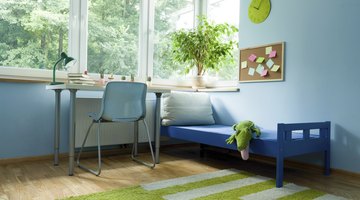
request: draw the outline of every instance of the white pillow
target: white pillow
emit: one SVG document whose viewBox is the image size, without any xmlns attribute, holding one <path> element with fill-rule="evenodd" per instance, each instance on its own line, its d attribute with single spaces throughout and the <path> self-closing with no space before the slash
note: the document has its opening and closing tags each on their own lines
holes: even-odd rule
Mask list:
<svg viewBox="0 0 360 200">
<path fill-rule="evenodd" d="M 161 109 L 162 125 L 166 126 L 175 125 L 204 125 L 215 124 L 215 121 L 213 117 L 212 107 L 209 95 L 205 93 L 189 92 L 173 92 L 163 94 L 161 104 L 162 102 Z"/>
</svg>

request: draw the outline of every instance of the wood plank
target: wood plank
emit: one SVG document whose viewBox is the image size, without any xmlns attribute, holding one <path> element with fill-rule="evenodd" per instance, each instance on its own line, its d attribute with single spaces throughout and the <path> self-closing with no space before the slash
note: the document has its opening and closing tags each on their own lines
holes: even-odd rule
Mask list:
<svg viewBox="0 0 360 200">
<path fill-rule="evenodd" d="M 275 177 L 275 166 L 268 164 L 250 160 L 243 162 L 240 158 L 216 152 L 207 152 L 205 158 L 200 158 L 198 147 L 178 147 L 176 148 L 163 148 L 161 154 L 161 163 L 153 170 L 132 161 L 129 154 L 125 153 L 109 156 L 103 158 L 103 171 L 100 177 L 95 176 L 76 167 L 74 176 L 67 176 L 67 159 L 63 157 L 60 161 L 60 166 L 52 166 L 52 159 L 10 163 L 0 165 L 0 199 L 56 199 L 76 195 L 86 194 L 130 186 L 157 181 L 209 172 L 216 171 L 222 169 L 234 168 L 251 172 L 256 174 L 273 178 Z M 285 181 L 292 182 L 296 184 L 324 191 L 332 194 L 339 195 L 354 199 L 360 199 L 360 177 L 334 173 L 330 176 L 323 176 L 321 172 L 315 170 L 293 169 L 285 168 Z M 89 158 L 84 160 L 84 163 L 92 166 L 96 166 L 96 158 Z M 149 154 L 140 154 L 143 158 L 148 158 Z M 251 159 L 256 157 L 251 155 Z"/>
</svg>

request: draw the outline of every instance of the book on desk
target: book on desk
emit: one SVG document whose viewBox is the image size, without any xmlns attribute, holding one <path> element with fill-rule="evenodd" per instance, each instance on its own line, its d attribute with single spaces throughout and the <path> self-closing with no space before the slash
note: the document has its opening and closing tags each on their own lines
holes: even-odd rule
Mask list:
<svg viewBox="0 0 360 200">
<path fill-rule="evenodd" d="M 72 84 L 90 85 L 95 85 L 96 83 L 96 81 L 92 79 L 89 75 L 81 73 L 68 73 L 68 82 Z"/>
</svg>

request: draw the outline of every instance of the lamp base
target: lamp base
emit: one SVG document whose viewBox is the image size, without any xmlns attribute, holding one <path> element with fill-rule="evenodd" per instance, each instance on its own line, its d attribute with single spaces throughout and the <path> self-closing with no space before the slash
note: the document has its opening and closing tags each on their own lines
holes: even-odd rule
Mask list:
<svg viewBox="0 0 360 200">
<path fill-rule="evenodd" d="M 63 82 L 51 82 L 50 85 L 56 85 L 65 84 Z"/>
</svg>

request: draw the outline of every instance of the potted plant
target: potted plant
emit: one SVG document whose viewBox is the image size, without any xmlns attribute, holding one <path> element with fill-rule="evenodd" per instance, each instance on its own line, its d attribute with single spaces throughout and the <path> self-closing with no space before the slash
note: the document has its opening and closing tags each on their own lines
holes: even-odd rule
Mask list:
<svg viewBox="0 0 360 200">
<path fill-rule="evenodd" d="M 205 16 L 199 16 L 199 25 L 193 30 L 187 30 L 181 29 L 170 34 L 172 45 L 171 44 L 173 61 L 180 63 L 184 63 L 187 65 L 184 72 L 188 74 L 193 67 L 196 67 L 196 76 L 194 77 L 193 88 L 201 88 L 205 87 L 205 82 L 203 76 L 208 70 L 213 70 L 218 71 L 226 62 L 227 64 L 229 60 L 233 62 L 233 50 L 237 43 L 230 38 L 234 34 L 238 32 L 237 28 L 226 23 L 220 24 L 216 24 L 209 22 Z"/>
<path fill-rule="evenodd" d="M 101 85 L 105 85 L 106 82 L 104 78 L 106 69 L 104 67 L 100 67 L 99 72 L 100 76 L 99 83 Z"/>
</svg>

